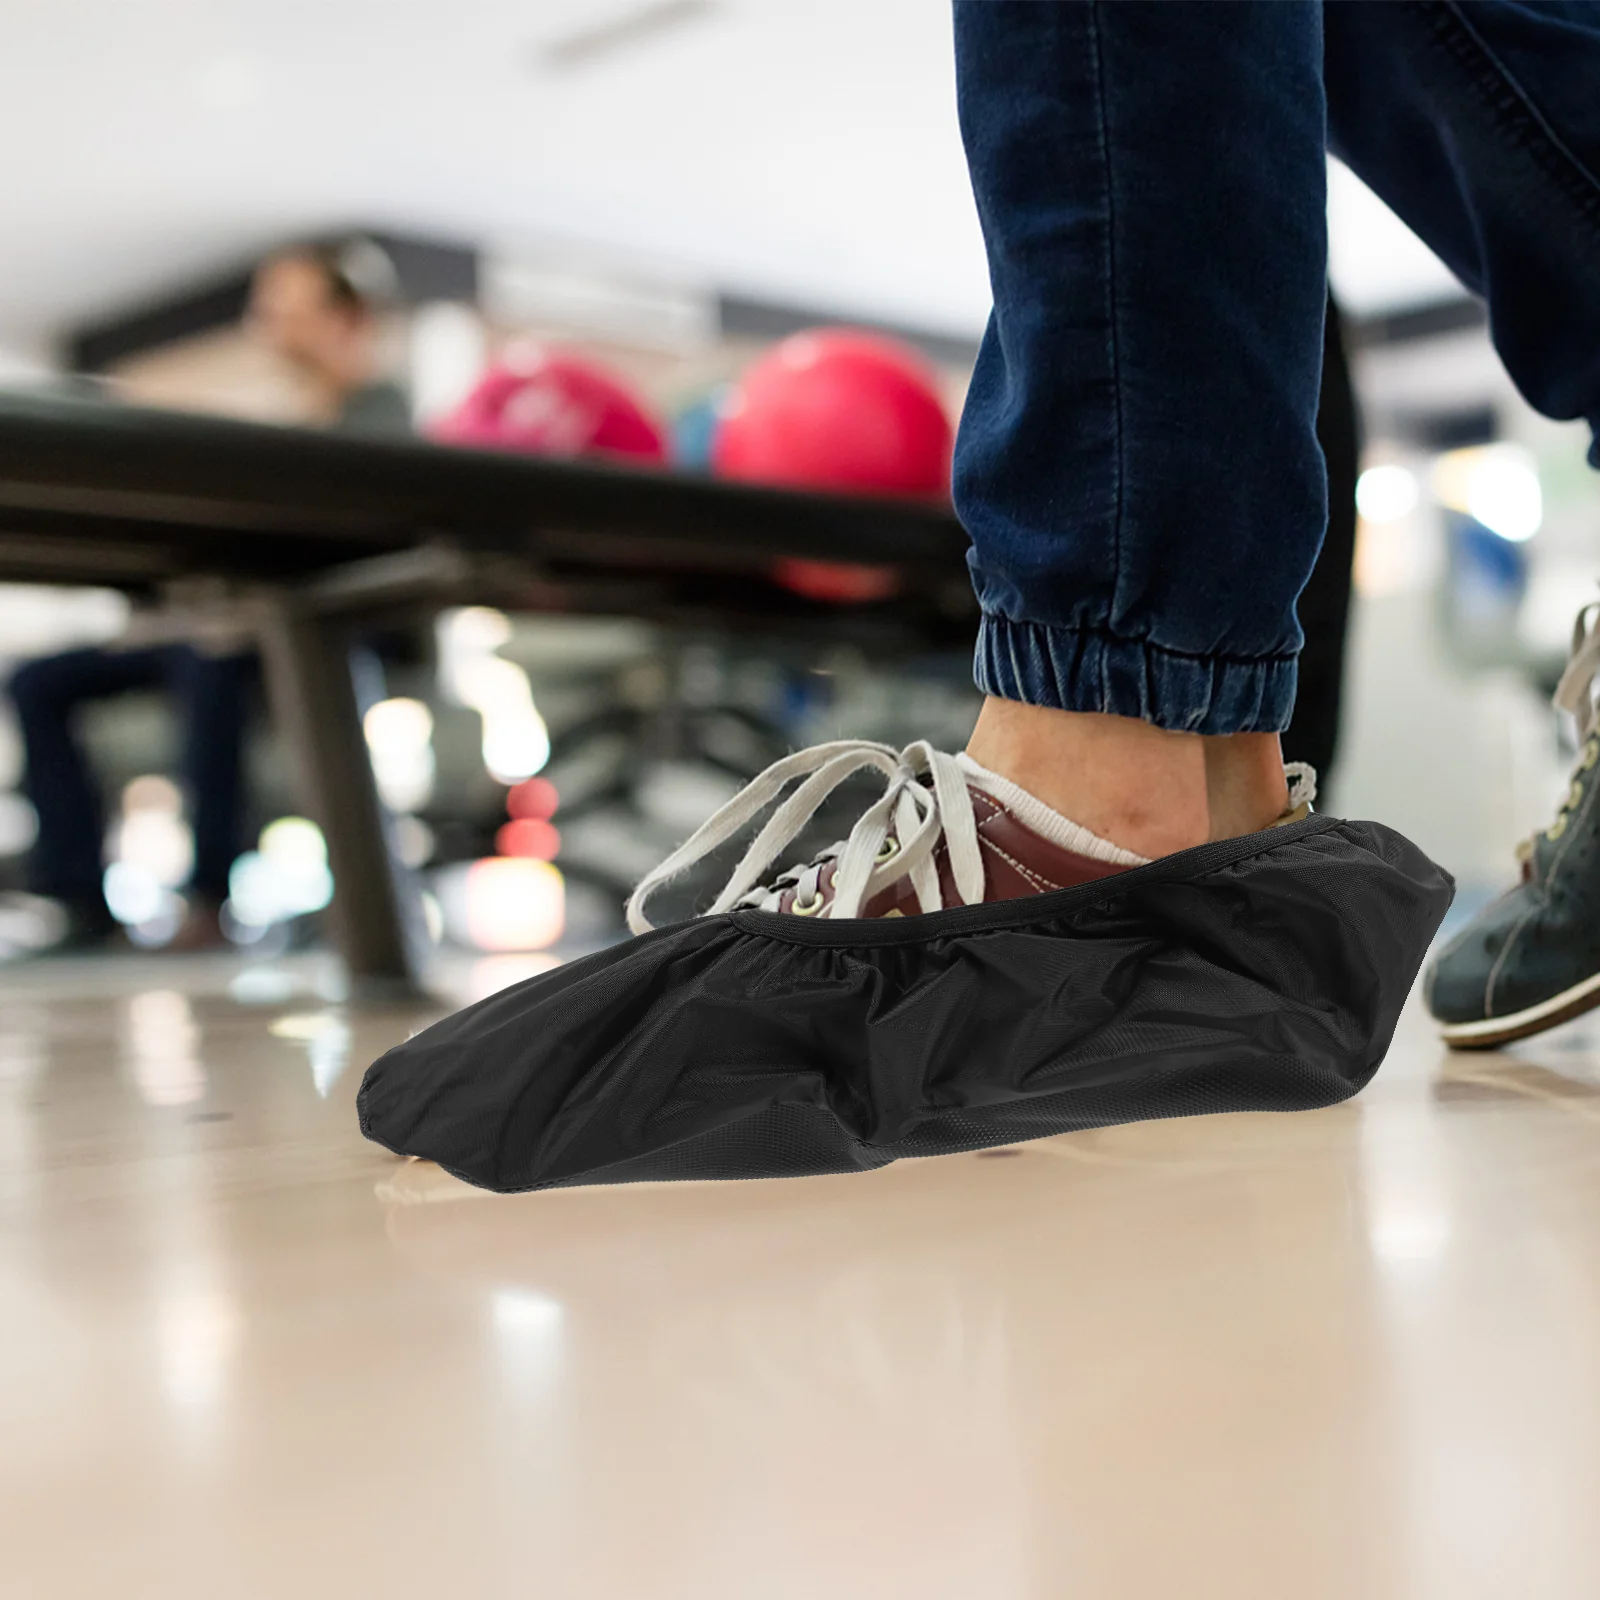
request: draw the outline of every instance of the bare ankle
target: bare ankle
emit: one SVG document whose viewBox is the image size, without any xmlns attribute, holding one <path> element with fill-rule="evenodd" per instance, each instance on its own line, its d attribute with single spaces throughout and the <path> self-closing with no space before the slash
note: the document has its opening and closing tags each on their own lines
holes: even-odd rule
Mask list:
<svg viewBox="0 0 1600 1600">
<path fill-rule="evenodd" d="M 1160 729 L 1135 719 L 1030 706 L 991 697 L 986 701 L 967 747 L 972 760 L 1016 783 L 1075 822 L 1124 849 L 1153 858 L 1214 840 L 1234 837 L 1270 826 L 1286 809 L 1288 792 L 1277 734 L 1196 735 Z"/>
<path fill-rule="evenodd" d="M 1016 783 L 1075 822 L 1124 849 L 1152 858 L 1195 846 L 1212 838 L 1205 743 L 1198 735 L 1163 730 L 1135 719 L 1103 714 L 1069 712 L 990 698 L 984 705 L 967 748 L 972 760 Z"/>
<path fill-rule="evenodd" d="M 1203 740 L 1211 839 L 1231 838 L 1267 827 L 1287 809 L 1288 789 L 1278 734 L 1251 734 L 1208 737 Z"/>
</svg>

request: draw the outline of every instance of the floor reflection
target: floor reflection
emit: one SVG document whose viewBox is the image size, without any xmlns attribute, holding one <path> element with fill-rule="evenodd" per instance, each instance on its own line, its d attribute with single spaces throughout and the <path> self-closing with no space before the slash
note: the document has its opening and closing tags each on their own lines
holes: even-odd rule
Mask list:
<svg viewBox="0 0 1600 1600">
<path fill-rule="evenodd" d="M 154 990 L 133 995 L 126 1002 L 127 1029 L 124 1039 L 124 1060 L 142 1099 L 150 1106 L 178 1106 L 198 1101 L 206 1094 L 207 1076 L 199 1057 L 199 1033 L 188 997 L 174 990 Z"/>
<path fill-rule="evenodd" d="M 1450 1059 L 1411 1015 L 1377 1081 L 1354 1103 L 1318 1114 L 1197 1119 L 1091 1132 L 990 1154 L 900 1164 L 870 1175 L 763 1184 L 635 1186 L 495 1197 L 361 1141 L 352 1105 L 363 1065 L 438 1011 L 349 1009 L 314 964 L 281 957 L 266 980 L 205 962 L 105 964 L 104 979 L 0 976 L 0 1527 L 8 1585 L 33 1600 L 132 1592 L 182 1600 L 312 1593 L 559 1595 L 562 1600 L 1057 1600 L 1353 1600 L 1568 1600 L 1600 1591 L 1600 1546 L 1587 1534 L 1600 1460 L 1600 1146 L 1594 1138 L 1596 1041 Z"/>
</svg>

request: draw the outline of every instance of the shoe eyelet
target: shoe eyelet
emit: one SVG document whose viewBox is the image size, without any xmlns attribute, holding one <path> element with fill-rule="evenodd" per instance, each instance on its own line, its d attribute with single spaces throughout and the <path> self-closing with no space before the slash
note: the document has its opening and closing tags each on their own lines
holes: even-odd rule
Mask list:
<svg viewBox="0 0 1600 1600">
<path fill-rule="evenodd" d="M 1566 814 L 1559 815 L 1546 831 L 1546 837 L 1552 840 L 1559 839 L 1566 830 L 1568 819 Z"/>
<path fill-rule="evenodd" d="M 1580 765 L 1582 770 L 1592 769 L 1600 759 L 1600 741 L 1591 739 L 1586 744 Z"/>
<path fill-rule="evenodd" d="M 1580 805 L 1583 798 L 1584 790 L 1582 782 L 1574 777 L 1571 783 L 1567 803 L 1568 809 L 1575 809 Z"/>
<path fill-rule="evenodd" d="M 900 846 L 898 840 L 890 836 L 885 838 L 876 855 L 875 860 L 876 864 L 883 864 L 893 859 L 900 852 Z"/>
<path fill-rule="evenodd" d="M 819 891 L 809 901 L 793 900 L 790 909 L 793 914 L 804 917 L 816 915 L 824 906 L 824 898 Z"/>
</svg>

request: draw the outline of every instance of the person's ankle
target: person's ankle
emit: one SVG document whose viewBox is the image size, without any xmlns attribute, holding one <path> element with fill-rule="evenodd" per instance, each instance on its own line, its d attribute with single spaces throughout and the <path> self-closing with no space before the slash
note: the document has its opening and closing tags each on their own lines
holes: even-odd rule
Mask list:
<svg viewBox="0 0 1600 1600">
<path fill-rule="evenodd" d="M 1276 733 L 1243 733 L 1204 738 L 1207 796 L 1211 839 L 1231 838 L 1268 827 L 1288 808 L 1288 786 L 1279 737 Z"/>
<path fill-rule="evenodd" d="M 990 697 L 984 704 L 966 750 L 973 761 L 1019 785 L 1039 800 L 1100 837 L 1137 854 L 1153 858 L 1202 844 L 1211 836 L 1205 742 L 1197 735 L 1160 729 L 1136 719 L 1031 706 Z"/>
<path fill-rule="evenodd" d="M 1266 828 L 1287 809 L 1287 784 L 1276 734 L 1198 735 L 1161 729 L 1136 719 L 1024 705 L 991 697 L 985 702 L 966 750 L 975 763 L 1017 784 L 1068 818 L 1122 848 L 1152 858 Z"/>
</svg>

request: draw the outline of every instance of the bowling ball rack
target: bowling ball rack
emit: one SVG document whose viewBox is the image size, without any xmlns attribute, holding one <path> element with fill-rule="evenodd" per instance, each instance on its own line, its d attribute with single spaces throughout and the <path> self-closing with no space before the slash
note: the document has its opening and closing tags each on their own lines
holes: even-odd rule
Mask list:
<svg viewBox="0 0 1600 1600">
<path fill-rule="evenodd" d="M 206 579 L 210 603 L 234 606 L 260 637 L 272 714 L 291 752 L 302 803 L 324 829 L 336 885 L 332 927 L 357 996 L 385 999 L 419 992 L 423 942 L 410 888 L 389 850 L 349 669 L 349 639 L 359 631 L 418 619 L 446 606 L 484 603 L 527 614 L 627 617 L 687 628 L 845 644 L 887 658 L 961 645 L 976 629 L 963 533 L 949 509 L 908 501 L 780 490 L 625 467 L 547 461 L 406 440 L 371 439 L 35 394 L 0 395 L 0 580 L 95 585 L 156 598 L 173 586 Z M 814 602 L 773 579 L 773 564 L 783 558 L 893 566 L 900 580 L 894 593 L 858 606 Z"/>
</svg>

